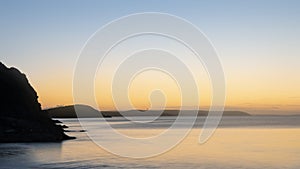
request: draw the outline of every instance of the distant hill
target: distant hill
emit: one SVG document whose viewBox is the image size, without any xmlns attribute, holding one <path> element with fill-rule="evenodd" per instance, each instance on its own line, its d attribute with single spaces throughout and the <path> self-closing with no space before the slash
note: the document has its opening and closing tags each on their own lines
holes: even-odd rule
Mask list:
<svg viewBox="0 0 300 169">
<path fill-rule="evenodd" d="M 90 106 L 84 105 L 71 105 L 67 106 L 64 106 L 47 109 L 44 111 L 47 111 L 50 117 L 55 118 L 77 118 L 77 114 L 76 114 L 75 109 L 76 107 L 76 109 L 80 115 L 81 118 L 88 118 L 99 117 L 103 117 L 103 115 L 102 116 L 101 112 L 95 109 Z M 108 117 L 109 116 L 104 116 L 104 117 Z"/>
<path fill-rule="evenodd" d="M 101 111 L 101 112 L 89 106 L 85 105 L 72 105 L 68 106 L 65 106 L 48 109 L 44 111 L 47 111 L 50 117 L 55 118 L 77 118 L 77 115 L 75 111 L 75 107 L 81 114 L 80 116 L 83 118 L 104 117 L 110 117 L 131 116 L 159 116 L 157 115 L 164 116 L 178 116 L 179 110 L 164 110 L 163 112 L 159 111 L 138 111 L 140 112 L 130 110 L 128 111 L 124 111 L 120 112 L 116 111 Z M 222 116 L 251 116 L 248 113 L 240 111 L 225 111 Z M 208 111 L 206 111 L 200 110 L 202 111 L 198 111 L 198 116 L 206 116 L 208 115 Z M 193 114 L 194 113 L 190 110 L 184 110 L 183 112 L 185 116 L 189 116 Z"/>
</svg>

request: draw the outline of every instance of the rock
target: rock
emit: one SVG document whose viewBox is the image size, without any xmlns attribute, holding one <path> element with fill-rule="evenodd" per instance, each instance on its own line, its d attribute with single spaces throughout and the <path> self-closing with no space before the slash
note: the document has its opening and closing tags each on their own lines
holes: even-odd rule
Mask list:
<svg viewBox="0 0 300 169">
<path fill-rule="evenodd" d="M 56 125 L 51 119 L 45 112 L 41 110 L 41 106 L 38 101 L 38 97 L 36 92 L 33 88 L 29 83 L 25 75 L 15 68 L 8 68 L 0 62 L 0 130 L 0 142 L 57 142 L 73 138 L 66 135 L 60 125 Z"/>
</svg>

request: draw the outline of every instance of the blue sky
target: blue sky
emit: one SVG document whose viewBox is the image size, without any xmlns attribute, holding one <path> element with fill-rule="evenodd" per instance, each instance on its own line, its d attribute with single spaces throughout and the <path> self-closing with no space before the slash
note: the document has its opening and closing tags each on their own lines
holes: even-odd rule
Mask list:
<svg viewBox="0 0 300 169">
<path fill-rule="evenodd" d="M 257 86 L 256 90 L 267 91 L 265 95 L 245 99 L 244 103 L 255 102 L 260 99 L 267 99 L 267 93 L 273 93 L 279 92 L 277 97 L 295 98 L 291 104 L 295 104 L 300 93 L 295 91 L 300 84 L 298 72 L 300 72 L 300 52 L 299 48 L 300 42 L 300 1 L 264 0 L 258 0 L 244 1 L 240 0 L 218 1 L 162 1 L 158 0 L 146 1 L 94 1 L 90 0 L 86 1 L 71 0 L 59 1 L 29 1 L 0 0 L 0 60 L 10 66 L 16 66 L 29 75 L 32 82 L 42 96 L 47 87 L 53 90 L 64 87 L 69 95 L 71 91 L 73 69 L 80 50 L 86 41 L 95 31 L 108 22 L 128 14 L 140 12 L 160 12 L 173 14 L 188 20 L 197 26 L 205 33 L 215 46 L 218 52 L 228 79 L 229 92 L 238 83 L 242 86 L 240 90 L 247 97 L 250 91 L 245 90 L 250 87 Z M 41 96 L 42 102 L 46 105 L 52 106 L 59 103 L 47 103 L 47 99 Z M 70 99 L 65 99 L 62 104 L 70 103 Z M 52 84 L 53 81 L 61 81 L 62 84 Z M 278 85 L 270 88 L 266 87 L 275 83 Z M 59 94 L 47 97 L 61 97 Z M 274 101 L 274 105 L 280 104 Z"/>
</svg>

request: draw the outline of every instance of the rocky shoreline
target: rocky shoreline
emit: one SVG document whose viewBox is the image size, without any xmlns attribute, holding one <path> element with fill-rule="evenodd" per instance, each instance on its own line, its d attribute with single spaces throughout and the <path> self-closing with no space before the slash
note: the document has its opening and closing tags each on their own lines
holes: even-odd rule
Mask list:
<svg viewBox="0 0 300 169">
<path fill-rule="evenodd" d="M 25 75 L 15 68 L 8 68 L 0 62 L 0 94 L 1 92 L 0 101 L 0 143 L 17 142 L 58 142 L 70 139 L 74 139 L 74 137 L 67 136 L 64 132 L 63 126 L 56 124 L 56 122 L 51 119 L 45 111 L 42 111 L 40 103 L 38 101 L 38 97 L 36 92 L 33 88 L 29 83 Z"/>
</svg>

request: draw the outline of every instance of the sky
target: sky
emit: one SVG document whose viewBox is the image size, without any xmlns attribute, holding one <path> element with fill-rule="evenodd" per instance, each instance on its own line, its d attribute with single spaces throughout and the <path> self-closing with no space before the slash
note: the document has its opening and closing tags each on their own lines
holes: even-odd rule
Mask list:
<svg viewBox="0 0 300 169">
<path fill-rule="evenodd" d="M 224 70 L 226 81 L 226 108 L 233 110 L 243 110 L 255 114 L 300 114 L 300 80 L 299 76 L 300 68 L 300 1 L 284 0 L 259 0 L 243 1 L 239 0 L 217 1 L 181 1 L 171 0 L 161 1 L 157 0 L 147 1 L 118 1 L 114 0 L 104 1 L 82 1 L 74 0 L 30 1 L 0 0 L 0 61 L 7 65 L 16 67 L 26 74 L 39 96 L 39 100 L 44 108 L 73 104 L 72 89 L 73 74 L 77 58 L 83 46 L 92 34 L 104 25 L 113 20 L 129 14 L 145 12 L 159 12 L 172 14 L 185 19 L 197 26 L 209 39 L 216 49 Z M 147 95 L 141 91 L 144 82 L 146 74 L 137 78 L 130 88 L 132 102 L 136 108 L 145 108 L 149 106 Z M 172 93 L 173 103 L 167 104 L 169 108 L 178 106 L 178 101 L 176 87 L 170 79 L 161 74 L 156 76 L 165 79 L 165 84 L 153 84 L 152 88 L 148 86 L 149 90 L 158 85 L 166 89 L 166 93 Z M 114 109 L 113 103 L 109 93 L 105 94 L 106 89 L 98 89 L 97 97 L 103 109 Z M 204 86 L 201 106 L 204 108 L 210 105 L 210 92 Z M 152 76 L 158 73 L 153 71 Z"/>
</svg>

